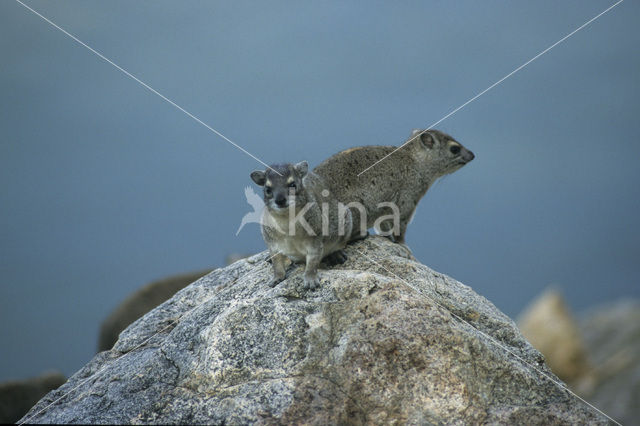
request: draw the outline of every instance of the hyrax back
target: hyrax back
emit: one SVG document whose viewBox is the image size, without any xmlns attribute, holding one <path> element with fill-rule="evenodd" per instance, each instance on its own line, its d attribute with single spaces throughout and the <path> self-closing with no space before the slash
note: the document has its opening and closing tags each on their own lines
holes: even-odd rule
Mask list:
<svg viewBox="0 0 640 426">
<path fill-rule="evenodd" d="M 474 154 L 450 136 L 438 130 L 415 130 L 401 149 L 394 146 L 365 146 L 348 149 L 334 155 L 315 168 L 314 172 L 322 177 L 331 190 L 340 201 L 351 208 L 353 225 L 352 240 L 366 237 L 366 230 L 374 226 L 397 242 L 404 242 L 407 225 L 411 219 L 418 203 L 433 183 L 440 177 L 458 170 L 474 158 Z M 380 160 L 382 160 L 359 176 L 357 175 Z M 396 223 L 391 217 L 397 217 Z"/>
<path fill-rule="evenodd" d="M 312 289 L 318 287 L 317 268 L 322 259 L 344 262 L 346 258 L 341 250 L 346 244 L 352 232 L 351 214 L 349 209 L 340 204 L 320 177 L 308 170 L 308 163 L 303 162 L 296 164 L 272 165 L 264 171 L 253 171 L 250 176 L 256 184 L 263 187 L 263 198 L 266 206 L 262 220 L 262 234 L 271 254 L 274 273 L 272 286 L 285 279 L 285 256 L 297 262 L 306 262 L 304 281 L 305 287 Z"/>
</svg>

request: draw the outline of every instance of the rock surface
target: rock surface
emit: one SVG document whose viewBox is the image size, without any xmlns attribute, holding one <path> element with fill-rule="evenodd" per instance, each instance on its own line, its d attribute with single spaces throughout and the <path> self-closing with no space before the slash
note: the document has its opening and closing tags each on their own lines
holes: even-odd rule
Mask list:
<svg viewBox="0 0 640 426">
<path fill-rule="evenodd" d="M 302 266 L 290 267 L 287 279 L 274 288 L 268 286 L 272 273 L 264 252 L 215 271 L 177 293 L 124 331 L 112 350 L 102 352 L 59 389 L 48 394 L 22 420 L 29 422 L 68 423 L 193 423 L 221 424 L 274 423 L 336 424 L 441 423 L 567 424 L 606 423 L 606 419 L 576 399 L 563 387 L 546 377 L 557 379 L 544 364 L 542 357 L 522 336 L 512 321 L 470 288 L 415 261 L 407 249 L 380 237 L 371 237 L 347 247 L 348 262 L 333 268 L 319 270 L 321 288 L 313 292 L 300 291 Z"/>
</svg>

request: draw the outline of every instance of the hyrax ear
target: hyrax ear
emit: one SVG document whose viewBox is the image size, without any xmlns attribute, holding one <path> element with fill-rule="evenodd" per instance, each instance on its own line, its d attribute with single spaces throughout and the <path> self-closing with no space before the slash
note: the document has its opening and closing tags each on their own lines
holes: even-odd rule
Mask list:
<svg viewBox="0 0 640 426">
<path fill-rule="evenodd" d="M 300 177 L 304 177 L 308 172 L 308 164 L 305 160 L 294 165 L 294 168 L 300 176 Z"/>
<path fill-rule="evenodd" d="M 413 129 L 411 135 L 411 137 L 413 137 L 417 135 L 418 133 L 422 132 L 422 129 Z"/>
<path fill-rule="evenodd" d="M 251 178 L 256 184 L 263 187 L 266 181 L 266 174 L 264 171 L 256 170 L 251 173 Z"/>
<path fill-rule="evenodd" d="M 430 133 L 426 132 L 425 132 L 420 135 L 420 139 L 424 146 L 429 149 L 432 149 L 434 145 L 435 141 L 433 137 Z"/>
</svg>

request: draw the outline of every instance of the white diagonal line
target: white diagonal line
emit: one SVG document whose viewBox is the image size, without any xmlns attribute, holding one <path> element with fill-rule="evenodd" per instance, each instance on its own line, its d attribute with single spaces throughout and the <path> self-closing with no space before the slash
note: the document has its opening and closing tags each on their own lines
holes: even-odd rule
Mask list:
<svg viewBox="0 0 640 426">
<path fill-rule="evenodd" d="M 365 258 L 374 264 L 380 267 L 400 280 L 417 293 L 425 297 L 441 308 L 445 310 L 458 320 L 465 323 L 487 338 L 493 343 L 508 353 L 512 355 L 558 386 L 562 389 L 565 390 L 577 398 L 585 404 L 604 416 L 616 424 L 622 426 L 621 424 L 575 393 L 564 384 L 556 380 L 551 376 L 515 353 L 509 349 L 495 338 L 479 329 L 441 304 L 433 298 L 419 290 L 406 280 L 395 273 L 389 270 L 355 247 L 353 248 Z"/>
<path fill-rule="evenodd" d="M 108 58 L 85 43 L 41 14 L 24 3 L 20 0 L 15 1 L 32 12 L 63 33 L 120 71 L 176 108 L 232 145 L 268 168 L 270 167 L 264 162 L 236 143 L 231 140 L 215 129 L 173 101 L 165 96 L 143 81 L 124 69 Z M 280 175 L 276 170 L 273 171 Z"/>
<path fill-rule="evenodd" d="M 460 110 L 498 85 L 552 49 L 573 35 L 587 26 L 606 13 L 624 1 L 625 0 L 620 0 L 602 12 L 556 42 L 533 57 L 515 69 L 511 72 L 488 87 L 437 121 L 432 124 L 424 130 L 414 136 L 400 146 L 371 165 L 357 175 L 358 177 L 396 152 L 421 135 Z"/>
</svg>

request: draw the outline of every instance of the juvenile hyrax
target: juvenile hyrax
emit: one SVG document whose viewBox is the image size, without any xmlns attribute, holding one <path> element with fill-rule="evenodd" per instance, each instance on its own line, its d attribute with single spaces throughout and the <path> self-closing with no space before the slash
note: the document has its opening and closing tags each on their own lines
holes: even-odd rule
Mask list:
<svg viewBox="0 0 640 426">
<path fill-rule="evenodd" d="M 264 171 L 255 171 L 251 173 L 252 181 L 263 187 L 265 207 L 262 220 L 262 234 L 271 254 L 274 274 L 272 286 L 283 280 L 286 274 L 285 263 L 287 256 L 295 262 L 306 262 L 304 277 L 304 288 L 313 289 L 319 286 L 317 271 L 320 262 L 325 258 L 329 263 L 343 262 L 347 259 L 342 251 L 352 233 L 351 211 L 343 205 L 331 194 L 321 178 L 309 171 L 307 161 L 295 164 L 272 165 Z"/>
<path fill-rule="evenodd" d="M 433 183 L 440 177 L 455 171 L 474 159 L 474 154 L 448 135 L 438 130 L 414 130 L 406 145 L 395 152 L 396 146 L 367 146 L 348 149 L 334 155 L 315 168 L 314 172 L 322 177 L 338 200 L 348 206 L 352 210 L 353 232 L 350 240 L 362 238 L 367 234 L 367 229 L 374 226 L 397 242 L 404 242 L 407 225 L 411 219 L 418 203 Z M 360 173 L 389 154 L 389 156 L 360 175 Z"/>
</svg>

